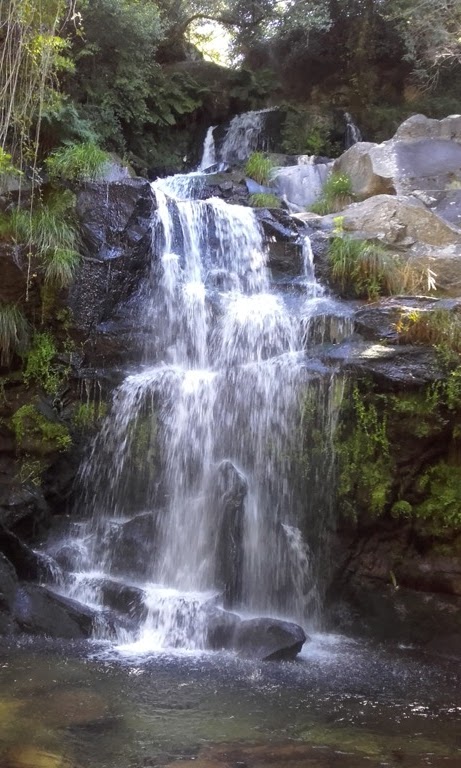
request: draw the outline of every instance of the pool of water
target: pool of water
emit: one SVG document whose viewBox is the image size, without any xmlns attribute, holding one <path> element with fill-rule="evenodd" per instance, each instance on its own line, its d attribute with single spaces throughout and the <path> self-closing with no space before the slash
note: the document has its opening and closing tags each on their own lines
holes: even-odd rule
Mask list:
<svg viewBox="0 0 461 768">
<path fill-rule="evenodd" d="M 337 636 L 316 634 L 295 663 L 248 662 L 226 654 L 161 653 L 140 655 L 134 648 L 115 649 L 107 645 L 48 642 L 28 639 L 0 645 L 0 768 L 190 768 L 355 768 L 381 766 L 456 768 L 461 767 L 461 700 L 458 665 L 454 660 L 425 657 L 408 648 L 384 649 Z"/>
</svg>

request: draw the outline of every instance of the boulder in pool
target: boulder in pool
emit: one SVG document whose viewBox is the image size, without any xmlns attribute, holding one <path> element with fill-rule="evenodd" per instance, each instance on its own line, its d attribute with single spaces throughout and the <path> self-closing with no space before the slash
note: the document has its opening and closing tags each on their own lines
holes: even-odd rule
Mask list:
<svg viewBox="0 0 461 768">
<path fill-rule="evenodd" d="M 293 660 L 300 652 L 304 643 L 308 638 L 302 627 L 294 623 L 271 618 L 262 617 L 243 621 L 236 628 L 233 642 L 235 650 L 244 658 L 262 660 Z"/>
</svg>

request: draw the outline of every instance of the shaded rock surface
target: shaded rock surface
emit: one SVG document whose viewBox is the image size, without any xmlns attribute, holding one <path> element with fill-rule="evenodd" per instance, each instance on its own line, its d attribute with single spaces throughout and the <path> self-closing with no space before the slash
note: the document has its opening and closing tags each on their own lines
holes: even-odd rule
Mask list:
<svg viewBox="0 0 461 768">
<path fill-rule="evenodd" d="M 234 648 L 242 656 L 246 658 L 264 660 L 293 660 L 301 650 L 307 638 L 303 629 L 298 625 L 293 623 L 270 618 L 257 618 L 243 621 L 238 625 L 234 637 Z"/>
<path fill-rule="evenodd" d="M 96 617 L 96 612 L 76 601 L 57 595 L 45 587 L 29 584 L 31 585 L 23 585 L 17 590 L 14 607 L 14 618 L 21 630 L 31 635 L 47 635 L 54 638 L 63 638 L 74 639 L 90 637 Z"/>
</svg>

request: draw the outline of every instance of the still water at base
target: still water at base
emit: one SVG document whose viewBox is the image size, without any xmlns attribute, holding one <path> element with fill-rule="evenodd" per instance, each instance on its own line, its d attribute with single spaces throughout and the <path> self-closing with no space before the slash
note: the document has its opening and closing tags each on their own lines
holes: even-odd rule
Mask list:
<svg viewBox="0 0 461 768">
<path fill-rule="evenodd" d="M 0 767 L 9 768 L 130 768 L 176 766 L 180 768 L 306 768 L 359 768 L 368 766 L 458 768 L 461 764 L 461 703 L 458 687 L 458 666 L 454 660 L 424 657 L 409 649 L 386 650 L 333 635 L 316 635 L 296 663 L 247 662 L 225 654 L 186 653 L 133 655 L 133 649 L 115 650 L 107 645 L 85 645 L 26 640 L 20 644 L 0 646 Z"/>
</svg>

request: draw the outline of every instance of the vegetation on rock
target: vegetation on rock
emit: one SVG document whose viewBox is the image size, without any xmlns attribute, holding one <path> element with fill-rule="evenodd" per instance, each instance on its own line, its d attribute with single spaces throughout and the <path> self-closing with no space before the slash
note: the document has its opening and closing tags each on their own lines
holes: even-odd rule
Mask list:
<svg viewBox="0 0 461 768">
<path fill-rule="evenodd" d="M 253 152 L 248 159 L 245 165 L 244 171 L 246 175 L 261 185 L 267 185 L 270 181 L 271 173 L 273 169 L 272 160 L 261 152 Z"/>
</svg>

